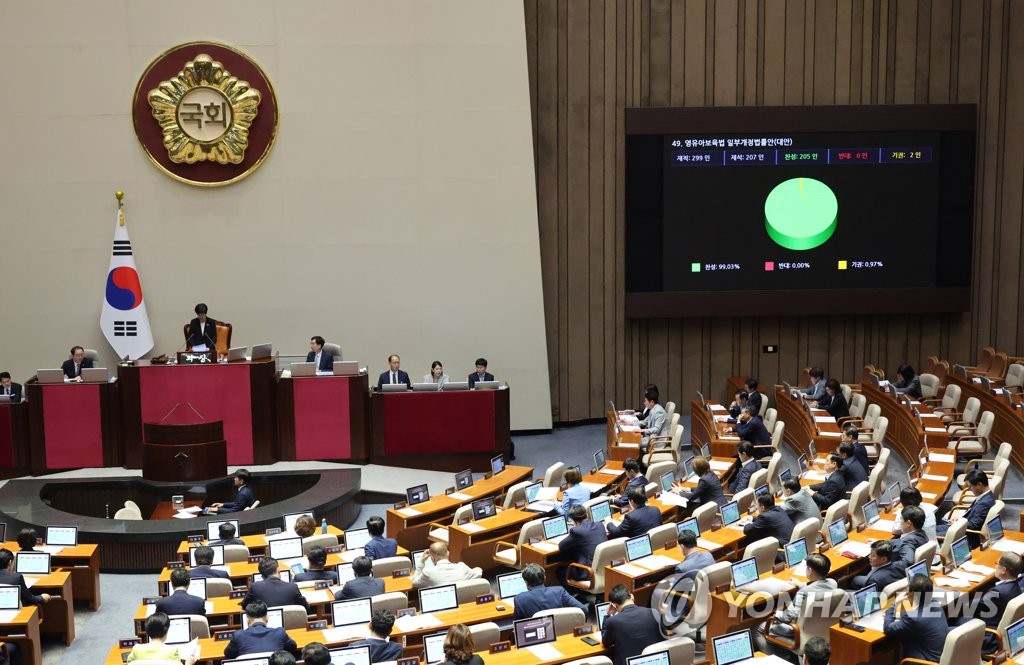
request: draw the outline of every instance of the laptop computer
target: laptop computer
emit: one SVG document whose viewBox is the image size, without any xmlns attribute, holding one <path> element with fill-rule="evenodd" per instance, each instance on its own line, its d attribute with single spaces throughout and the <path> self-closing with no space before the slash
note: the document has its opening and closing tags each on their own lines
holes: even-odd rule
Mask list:
<svg viewBox="0 0 1024 665">
<path fill-rule="evenodd" d="M 206 532 L 207 541 L 220 539 L 219 530 L 221 524 L 229 523 L 233 525 L 235 530 L 235 537 L 239 537 L 239 524 L 238 520 L 232 519 L 230 520 L 214 520 L 207 522 L 207 534 Z M 291 525 L 294 526 L 294 520 Z M 286 517 L 286 525 L 287 523 L 287 515 Z"/>
<path fill-rule="evenodd" d="M 603 631 L 604 626 L 610 609 L 610 602 L 603 602 L 597 604 L 595 607 L 595 613 L 599 630 Z"/>
<path fill-rule="evenodd" d="M 649 534 L 643 534 L 643 535 L 627 539 L 625 543 L 626 558 L 629 563 L 653 555 L 653 549 Z"/>
<path fill-rule="evenodd" d="M 213 556 L 212 565 L 224 565 L 224 545 L 207 545 L 213 552 Z M 195 556 L 196 546 L 189 547 L 190 566 L 196 566 Z"/>
<path fill-rule="evenodd" d="M 370 646 L 351 646 L 342 648 L 333 648 L 328 650 L 331 660 L 331 664 L 348 665 L 371 665 L 370 650 Z"/>
<path fill-rule="evenodd" d="M 335 627 L 364 624 L 369 622 L 371 617 L 371 599 L 368 597 L 336 601 L 331 603 L 331 609 L 332 625 Z"/>
<path fill-rule="evenodd" d="M 611 517 L 610 501 L 604 500 L 592 504 L 589 508 L 591 521 L 596 522 L 603 522 Z"/>
<path fill-rule="evenodd" d="M 496 475 L 504 470 L 505 466 L 504 458 L 502 454 L 492 457 L 490 461 L 490 464 L 492 475 Z"/>
<path fill-rule="evenodd" d="M 1009 652 L 1010 657 L 1015 659 L 1024 652 L 1024 618 L 1007 626 L 1006 631 L 1006 639 L 1004 643 Z"/>
<path fill-rule="evenodd" d="M 441 388 L 438 384 L 431 382 L 414 382 L 412 385 L 412 390 L 415 392 L 438 392 Z"/>
<path fill-rule="evenodd" d="M 315 376 L 316 372 L 316 362 L 297 362 L 295 363 L 291 363 L 290 368 L 292 377 L 306 377 Z"/>
<path fill-rule="evenodd" d="M 425 660 L 428 665 L 432 665 L 445 662 L 447 658 L 444 653 L 443 645 L 447 636 L 447 631 L 424 636 L 423 640 Z"/>
<path fill-rule="evenodd" d="M 271 357 L 272 353 L 272 343 L 255 344 L 252 348 L 251 359 L 254 360 Z"/>
<path fill-rule="evenodd" d="M 400 392 L 406 392 L 409 390 L 408 386 L 404 383 L 390 383 L 381 385 L 381 392 L 387 393 Z"/>
<path fill-rule="evenodd" d="M 692 456 L 684 460 L 683 464 L 685 481 L 694 481 L 699 480 L 693 470 L 693 462 L 695 458 Z"/>
<path fill-rule="evenodd" d="M 906 575 L 908 583 L 917 575 L 923 575 L 930 578 L 930 561 L 920 561 L 906 568 Z"/>
<path fill-rule="evenodd" d="M 557 543 L 564 539 L 568 534 L 568 524 L 565 517 L 561 516 L 556 516 L 542 520 L 542 526 L 544 534 L 544 540 Z"/>
<path fill-rule="evenodd" d="M 268 541 L 268 552 L 270 557 L 280 561 L 295 558 L 299 558 L 303 556 L 302 545 L 302 540 L 299 536 L 292 538 L 276 539 Z"/>
<path fill-rule="evenodd" d="M 988 533 L 988 540 L 989 544 L 993 543 L 1002 539 L 1004 534 L 1001 519 L 998 515 L 987 522 L 985 526 Z"/>
<path fill-rule="evenodd" d="M 415 486 L 406 489 L 407 504 L 411 506 L 426 502 L 430 498 L 427 484 L 422 484 Z"/>
<path fill-rule="evenodd" d="M 82 381 L 86 383 L 103 383 L 107 382 L 109 377 L 107 368 L 103 367 L 96 367 L 92 368 L 82 368 L 81 373 Z"/>
<path fill-rule="evenodd" d="M 756 558 L 752 557 L 730 564 L 734 589 L 742 591 L 744 586 L 758 580 L 759 576 Z"/>
<path fill-rule="evenodd" d="M 607 462 L 605 452 L 598 450 L 593 455 L 595 462 L 595 468 L 599 470 L 603 469 L 606 465 Z"/>
<path fill-rule="evenodd" d="M 335 376 L 354 376 L 360 373 L 358 361 L 349 361 L 335 360 L 332 371 Z"/>
<path fill-rule="evenodd" d="M 966 536 L 964 536 L 952 543 L 951 550 L 954 568 L 959 568 L 971 559 L 971 549 Z"/>
<path fill-rule="evenodd" d="M 754 488 L 754 496 L 755 502 L 757 498 L 761 496 L 770 496 L 771 494 L 768 484 L 763 484 Z M 752 506 L 752 507 L 756 507 L 756 502 Z"/>
<path fill-rule="evenodd" d="M 206 600 L 208 596 L 206 584 L 207 580 L 206 578 L 194 578 L 196 579 L 191 579 L 186 591 L 190 595 Z"/>
<path fill-rule="evenodd" d="M 522 649 L 556 641 L 557 636 L 554 625 L 554 618 L 552 615 L 517 620 L 513 624 L 513 632 L 517 649 Z"/>
<path fill-rule="evenodd" d="M 46 368 L 44 369 L 37 369 L 36 373 L 37 381 L 41 384 L 49 384 L 60 383 L 64 381 L 64 372 L 61 368 L 53 369 Z"/>
<path fill-rule="evenodd" d="M 77 545 L 77 538 L 78 526 L 46 526 L 45 544 L 52 546 L 72 547 Z"/>
<path fill-rule="evenodd" d="M 243 346 L 241 347 L 237 347 L 229 348 L 227 358 L 227 362 L 245 361 L 248 350 L 248 346 Z"/>
<path fill-rule="evenodd" d="M 792 469 L 787 468 L 778 473 L 778 477 L 780 488 L 785 481 L 793 477 Z"/>
<path fill-rule="evenodd" d="M 754 650 L 749 630 L 744 630 L 712 638 L 712 644 L 715 656 L 715 662 L 719 665 L 752 665 L 757 662 L 754 658 Z"/>
<path fill-rule="evenodd" d="M 661 475 L 659 479 L 660 485 L 662 491 L 667 493 L 672 491 L 674 480 L 674 473 L 670 471 Z"/>
<path fill-rule="evenodd" d="M 455 609 L 459 606 L 457 598 L 456 584 L 448 584 L 420 589 L 418 590 L 419 604 L 420 612 L 424 614 Z M 370 616 L 367 616 L 367 622 Z"/>
<path fill-rule="evenodd" d="M 670 665 L 669 651 L 665 650 L 649 654 L 640 655 L 627 658 L 626 665 Z"/>
<path fill-rule="evenodd" d="M 348 529 L 343 533 L 345 547 L 348 551 L 364 548 L 371 538 L 368 529 L 364 528 L 360 529 Z"/>
<path fill-rule="evenodd" d="M 881 630 L 881 623 L 882 617 L 880 595 L 875 585 L 870 585 L 853 592 L 852 597 L 853 610 L 857 623 L 863 627 Z"/>
<path fill-rule="evenodd" d="M 497 511 L 494 497 L 488 497 L 471 502 L 473 520 L 479 520 L 495 516 Z"/>
<path fill-rule="evenodd" d="M 536 512 L 546 513 L 555 509 L 555 504 L 553 500 L 546 500 L 548 496 L 554 497 L 557 493 L 557 488 L 545 488 L 542 480 L 529 484 L 525 489 L 525 494 L 527 503 L 525 510 Z"/>
<path fill-rule="evenodd" d="M 784 550 L 787 568 L 794 568 L 805 561 L 807 557 L 807 543 L 806 539 L 802 538 L 794 542 L 786 544 Z"/>
<path fill-rule="evenodd" d="M 464 381 L 450 381 L 443 384 L 441 390 L 446 392 L 449 391 L 464 391 L 469 389 L 468 382 Z"/>
<path fill-rule="evenodd" d="M 741 516 L 737 501 L 731 501 L 721 506 L 720 514 L 723 526 L 726 527 L 739 522 Z"/>
<path fill-rule="evenodd" d="M 495 380 L 496 381 L 477 381 L 474 385 L 474 390 L 497 390 L 500 386 L 500 382 Z"/>
<path fill-rule="evenodd" d="M 828 525 L 827 532 L 830 547 L 835 548 L 844 543 L 848 540 L 848 534 L 846 528 L 845 519 L 839 519 Z"/>
<path fill-rule="evenodd" d="M 191 619 L 189 616 L 182 616 L 170 618 L 167 632 L 164 641 L 165 645 L 183 645 L 188 643 L 192 640 Z"/>
<path fill-rule="evenodd" d="M 880 520 L 880 515 L 878 505 L 875 500 L 870 500 L 864 504 L 863 509 L 864 520 L 866 525 L 869 527 Z"/>
<path fill-rule="evenodd" d="M 467 469 L 460 472 L 455 475 L 455 485 L 457 492 L 468 488 L 473 485 L 473 473 L 471 469 Z"/>
<path fill-rule="evenodd" d="M 897 481 L 888 486 L 882 495 L 881 499 L 882 499 L 881 503 L 886 506 L 886 510 L 894 510 L 900 501 L 901 486 L 899 482 Z"/>
<path fill-rule="evenodd" d="M 46 552 L 28 552 L 20 551 L 15 554 L 15 572 L 25 575 L 46 575 L 50 573 L 50 554 Z"/>
<path fill-rule="evenodd" d="M 0 585 L 0 611 L 11 610 L 18 610 L 20 607 L 20 586 Z"/>
<path fill-rule="evenodd" d="M 527 586 L 521 572 L 517 571 L 498 575 L 496 578 L 498 589 L 498 595 L 503 600 L 513 598 L 520 593 L 527 591 Z"/>
<path fill-rule="evenodd" d="M 710 461 L 712 457 L 711 451 L 710 442 L 707 442 L 701 445 L 701 456 Z"/>
</svg>

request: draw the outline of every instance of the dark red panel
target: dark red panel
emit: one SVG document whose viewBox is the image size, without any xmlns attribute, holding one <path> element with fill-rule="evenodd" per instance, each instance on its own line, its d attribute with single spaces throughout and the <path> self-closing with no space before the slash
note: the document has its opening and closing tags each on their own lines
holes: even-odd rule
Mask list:
<svg viewBox="0 0 1024 665">
<path fill-rule="evenodd" d="M 350 382 L 347 377 L 311 377 L 293 379 L 295 435 L 295 460 L 347 459 L 352 457 L 351 421 L 349 416 Z"/>
<path fill-rule="evenodd" d="M 103 467 L 103 438 L 100 399 L 100 389 L 107 384 L 68 384 L 47 386 L 42 390 L 43 406 L 43 425 L 45 437 L 45 463 L 47 469 Z"/>
<path fill-rule="evenodd" d="M 384 400 L 383 439 L 384 453 L 390 455 L 422 455 L 434 452 L 488 452 L 495 448 L 495 391 L 460 391 L 456 392 L 399 393 L 378 395 Z"/>
</svg>

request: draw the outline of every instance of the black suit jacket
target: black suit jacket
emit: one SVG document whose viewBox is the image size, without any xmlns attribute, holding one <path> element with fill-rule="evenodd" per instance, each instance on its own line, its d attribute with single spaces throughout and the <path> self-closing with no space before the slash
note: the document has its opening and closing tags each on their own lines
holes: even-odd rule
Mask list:
<svg viewBox="0 0 1024 665">
<path fill-rule="evenodd" d="M 845 477 L 840 469 L 828 476 L 825 482 L 810 486 L 817 493 L 812 496 L 816 504 L 823 510 L 827 509 L 831 505 L 844 497 L 846 485 Z"/>
<path fill-rule="evenodd" d="M 744 527 L 744 533 L 752 539 L 756 540 L 768 537 L 774 537 L 782 544 L 789 543 L 794 525 L 788 514 L 779 506 L 776 506 L 758 515 Z"/>
<path fill-rule="evenodd" d="M 738 422 L 734 428 L 736 434 L 743 440 L 749 441 L 756 446 L 763 446 L 771 444 L 771 436 L 764 424 L 760 416 L 755 416 L 746 422 Z M 769 454 L 768 450 L 762 449 L 753 451 L 755 458 L 759 458 Z"/>
<path fill-rule="evenodd" d="M 376 389 L 380 392 L 382 385 L 391 383 L 391 372 L 389 369 L 388 371 L 381 373 L 379 377 Z M 404 370 L 398 370 L 397 373 L 398 383 L 405 383 L 411 389 L 411 381 L 409 375 Z"/>
<path fill-rule="evenodd" d="M 842 392 L 837 392 L 830 400 L 826 406 L 819 403 L 819 407 L 824 409 L 834 418 L 849 417 L 849 407 Z"/>
<path fill-rule="evenodd" d="M 627 659 L 641 654 L 646 647 L 663 640 L 659 627 L 659 623 L 651 609 L 634 605 L 628 605 L 619 612 L 607 618 L 602 636 L 603 645 L 611 650 L 611 657 L 614 665 L 626 665 Z"/>
<path fill-rule="evenodd" d="M 333 371 L 334 358 L 333 354 L 325 350 L 322 350 L 319 366 L 317 368 L 318 371 Z M 307 355 L 306 362 L 314 362 L 316 354 L 311 351 Z"/>
<path fill-rule="evenodd" d="M 622 521 L 621 526 L 609 523 L 608 528 L 608 534 L 610 538 L 625 537 L 633 537 L 645 534 L 651 529 L 661 524 L 661 515 L 659 509 L 652 506 L 644 505 L 633 510 L 626 514 Z"/>
<path fill-rule="evenodd" d="M 683 496 L 687 498 L 691 508 L 711 502 L 715 502 L 719 505 L 723 505 L 728 502 L 723 490 L 719 477 L 712 471 L 709 471 L 699 478 L 697 486 L 693 491 L 679 493 Z"/>
<path fill-rule="evenodd" d="M 904 578 L 905 574 L 903 569 L 895 559 L 892 563 L 882 566 L 867 573 L 864 585 L 873 584 L 880 593 L 887 585 Z"/>
<path fill-rule="evenodd" d="M 198 317 L 191 320 L 189 326 L 189 334 L 187 338 L 187 344 L 190 347 L 206 343 L 211 350 L 215 350 L 217 339 L 217 332 L 216 321 L 211 318 L 207 317 L 205 326 L 201 328 Z"/>
<path fill-rule="evenodd" d="M 298 654 L 296 642 L 289 636 L 283 628 L 272 628 L 261 622 L 251 626 L 247 629 L 236 631 L 232 637 L 224 652 L 225 657 L 231 659 L 241 655 L 264 652 L 270 652 L 282 649 L 290 652 L 294 655 Z"/>
<path fill-rule="evenodd" d="M 850 492 L 861 482 L 868 480 L 868 473 L 857 458 L 853 457 L 844 461 L 841 471 L 845 479 L 845 491 Z"/>
<path fill-rule="evenodd" d="M 21 602 L 22 606 L 28 606 L 41 604 L 43 600 L 41 596 L 33 594 L 26 584 L 23 575 L 10 571 L 0 571 L 0 584 L 15 586 L 19 586 L 21 590 Z"/>
<path fill-rule="evenodd" d="M 748 487 L 750 478 L 755 472 L 761 468 L 757 461 L 752 459 L 741 466 L 734 476 L 729 486 L 730 494 L 735 494 Z"/>
<path fill-rule="evenodd" d="M 473 388 L 476 382 L 480 380 L 477 373 L 474 372 L 468 375 L 468 382 L 469 388 Z M 494 377 L 492 374 L 485 372 L 482 380 L 487 381 L 494 381 Z"/>
<path fill-rule="evenodd" d="M 385 586 L 383 580 L 371 577 L 356 577 L 347 582 L 335 595 L 336 600 L 342 600 L 369 597 L 381 594 L 385 592 Z"/>
<path fill-rule="evenodd" d="M 206 616 L 205 601 L 197 596 L 189 594 L 184 590 L 179 589 L 167 596 L 160 598 L 156 604 L 156 611 L 165 613 L 169 615 L 193 615 Z"/>
<path fill-rule="evenodd" d="M 234 501 L 224 503 L 219 510 L 219 514 L 222 514 L 242 511 L 246 508 L 254 503 L 255 499 L 253 491 L 248 484 L 238 488 Z"/>
<path fill-rule="evenodd" d="M 994 612 L 987 612 L 988 616 L 977 616 L 985 621 L 987 627 L 993 629 L 997 628 L 1009 602 L 1021 594 L 1016 580 L 998 581 L 989 591 L 983 595 L 982 602 L 977 605 L 977 612 L 984 614 L 989 606 L 996 608 Z M 998 643 L 994 635 L 986 633 L 983 644 L 982 653 L 992 653 L 997 649 Z"/>
<path fill-rule="evenodd" d="M 78 369 L 76 374 L 74 360 L 69 358 L 62 365 L 62 369 L 66 377 L 71 378 L 75 378 L 81 375 L 81 369 L 94 367 L 91 358 L 85 357 L 83 360 Z"/>
<path fill-rule="evenodd" d="M 902 535 L 900 538 L 893 539 L 891 543 L 894 549 L 898 553 L 899 559 L 893 559 L 893 563 L 902 566 L 904 570 L 914 563 L 914 558 L 916 553 L 916 549 L 928 542 L 928 537 L 923 531 L 919 530 Z"/>
<path fill-rule="evenodd" d="M 256 598 L 262 599 L 268 607 L 287 605 L 302 605 L 309 614 L 310 609 L 308 603 L 295 583 L 285 582 L 275 577 L 252 583 L 241 604 L 243 608 Z"/>
<path fill-rule="evenodd" d="M 588 566 L 592 565 L 594 552 L 597 546 L 608 539 L 603 524 L 587 520 L 569 529 L 568 535 L 558 543 L 559 550 L 565 558 L 580 564 Z"/>
<path fill-rule="evenodd" d="M 22 388 L 21 384 L 16 383 L 12 382 L 10 386 L 10 402 L 20 402 L 22 398 Z M 0 395 L 4 395 L 4 389 L 0 386 Z"/>
<path fill-rule="evenodd" d="M 195 566 L 189 569 L 191 579 L 192 578 L 210 578 L 231 579 L 228 571 L 216 569 L 209 566 Z"/>
</svg>

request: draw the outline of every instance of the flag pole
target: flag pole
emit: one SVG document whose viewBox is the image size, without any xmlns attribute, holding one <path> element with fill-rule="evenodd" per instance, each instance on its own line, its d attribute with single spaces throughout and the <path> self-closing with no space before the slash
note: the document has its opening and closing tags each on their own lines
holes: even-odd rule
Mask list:
<svg viewBox="0 0 1024 665">
<path fill-rule="evenodd" d="M 115 193 L 115 197 L 118 201 L 119 221 L 120 226 L 124 226 L 125 222 L 123 212 L 123 205 L 124 192 L 121 190 L 117 190 Z"/>
</svg>

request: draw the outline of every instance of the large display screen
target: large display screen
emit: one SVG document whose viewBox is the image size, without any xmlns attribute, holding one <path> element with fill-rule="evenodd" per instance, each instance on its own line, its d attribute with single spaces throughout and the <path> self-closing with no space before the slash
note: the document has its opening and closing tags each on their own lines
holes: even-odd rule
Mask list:
<svg viewBox="0 0 1024 665">
<path fill-rule="evenodd" d="M 970 105 L 652 109 L 626 109 L 626 316 L 637 317 L 780 314 L 960 311 L 968 310 L 971 267 L 976 108 Z"/>
</svg>

